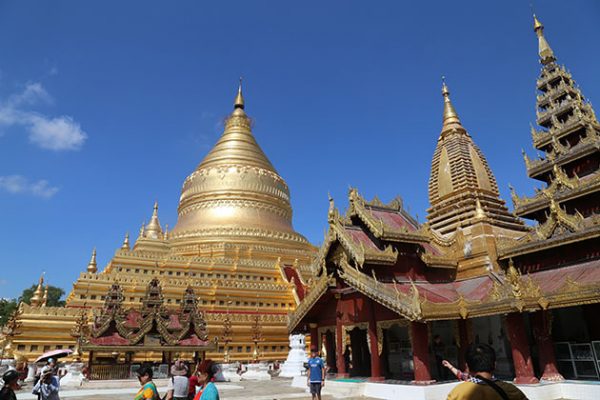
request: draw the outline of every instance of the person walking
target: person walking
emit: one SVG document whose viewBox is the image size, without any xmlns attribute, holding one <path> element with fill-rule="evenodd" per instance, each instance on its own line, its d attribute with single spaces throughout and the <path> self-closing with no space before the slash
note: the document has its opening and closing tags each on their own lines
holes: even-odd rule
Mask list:
<svg viewBox="0 0 600 400">
<path fill-rule="evenodd" d="M 138 379 L 142 387 L 135 396 L 134 400 L 159 400 L 160 398 L 156 386 L 152 380 L 153 376 L 153 372 L 151 366 L 141 366 L 137 371 Z"/>
<path fill-rule="evenodd" d="M 188 400 L 188 393 L 189 383 L 187 375 L 188 375 L 188 367 L 184 362 L 180 360 L 176 360 L 174 364 L 171 368 L 171 378 L 169 381 L 167 388 L 166 400 Z"/>
<path fill-rule="evenodd" d="M 470 379 L 456 386 L 447 396 L 447 400 L 527 400 L 526 395 L 514 385 L 510 383 L 498 380 L 493 376 L 496 360 L 495 350 L 490 346 L 486 344 L 471 344 L 467 349 L 465 357 L 467 366 L 471 375 Z"/>
<path fill-rule="evenodd" d="M 33 388 L 32 393 L 38 396 L 38 399 L 43 400 L 60 400 L 59 393 L 59 381 L 55 374 L 53 368 L 48 368 L 44 370 L 43 369 L 40 379 Z"/>
<path fill-rule="evenodd" d="M 0 390 L 0 400 L 17 400 L 15 390 L 18 390 L 19 388 L 18 382 L 19 374 L 15 369 L 11 369 L 2 374 L 2 379 L 4 383 L 3 387 Z"/>
<path fill-rule="evenodd" d="M 311 395 L 313 400 L 316 399 L 321 400 L 321 390 L 325 383 L 325 366 L 323 361 L 318 355 L 317 348 L 312 346 L 311 351 L 311 356 L 308 360 L 307 386 L 309 386 Z"/>
<path fill-rule="evenodd" d="M 198 371 L 198 381 L 200 385 L 200 389 L 194 398 L 194 400 L 219 400 L 219 396 L 217 388 L 214 383 L 215 377 L 219 370 L 218 364 L 209 359 L 208 359 L 201 362 L 197 369 Z"/>
</svg>

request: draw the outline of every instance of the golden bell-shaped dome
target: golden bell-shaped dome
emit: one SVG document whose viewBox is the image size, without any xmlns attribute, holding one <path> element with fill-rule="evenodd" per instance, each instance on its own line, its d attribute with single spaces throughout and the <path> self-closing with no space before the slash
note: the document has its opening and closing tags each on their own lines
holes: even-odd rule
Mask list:
<svg viewBox="0 0 600 400">
<path fill-rule="evenodd" d="M 177 241 L 201 238 L 205 241 L 227 241 L 231 238 L 242 239 L 251 237 L 252 241 L 267 240 L 290 240 L 296 242 L 306 243 L 306 239 L 294 231 L 291 221 L 292 213 L 288 186 L 275 169 L 256 141 L 251 130 L 251 121 L 244 111 L 245 105 L 240 85 L 234 104 L 234 110 L 226 120 L 224 132 L 216 144 L 196 169 L 184 182 L 178 210 L 178 221 L 170 235 L 171 239 Z"/>
</svg>

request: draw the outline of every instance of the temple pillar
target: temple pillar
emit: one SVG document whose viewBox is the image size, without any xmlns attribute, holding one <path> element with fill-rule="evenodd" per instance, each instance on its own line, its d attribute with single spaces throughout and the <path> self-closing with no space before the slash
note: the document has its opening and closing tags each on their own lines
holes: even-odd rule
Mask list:
<svg viewBox="0 0 600 400">
<path fill-rule="evenodd" d="M 458 343 L 459 347 L 458 358 L 458 364 L 459 362 L 458 368 L 463 371 L 466 370 L 466 361 L 465 356 L 467 348 L 469 345 L 469 338 L 470 334 L 467 320 L 463 319 L 459 319 L 457 322 L 458 326 Z"/>
<path fill-rule="evenodd" d="M 383 381 L 384 379 L 381 373 L 381 364 L 380 357 L 378 349 L 378 345 L 377 326 L 375 316 L 375 303 L 372 301 L 370 301 L 371 305 L 371 309 L 368 328 L 368 332 L 370 344 L 370 352 L 371 374 L 371 380 L 376 381 Z"/>
<path fill-rule="evenodd" d="M 336 363 L 339 376 L 346 376 L 347 372 L 345 367 L 344 350 L 344 334 L 343 330 L 342 321 L 343 314 L 341 308 L 341 294 L 336 294 L 337 303 L 336 306 Z"/>
<path fill-rule="evenodd" d="M 553 341 L 551 336 L 552 318 L 550 311 L 542 310 L 532 314 L 531 322 L 532 321 L 534 335 L 538 346 L 539 360 L 539 367 L 542 374 L 541 379 L 549 381 L 561 381 L 565 379 L 559 372 L 556 365 L 555 353 Z"/>
<path fill-rule="evenodd" d="M 429 357 L 428 334 L 427 324 L 419 322 L 411 321 L 410 326 L 411 341 L 413 354 L 414 374 L 414 383 L 421 384 L 426 384 L 434 382 L 431 377 L 429 366 Z"/>
<path fill-rule="evenodd" d="M 310 341 L 311 341 L 309 351 L 310 349 L 311 353 L 313 348 L 317 350 L 318 353 L 320 349 L 318 345 L 319 342 L 318 337 L 318 325 L 315 323 L 309 323 L 310 335 Z"/>
<path fill-rule="evenodd" d="M 518 313 L 512 313 L 507 315 L 506 320 L 506 326 L 508 335 L 511 345 L 512 354 L 515 371 L 515 377 L 514 382 L 520 384 L 531 384 L 540 382 L 535 376 L 534 373 L 533 365 L 525 330 L 525 326 L 522 314 Z"/>
</svg>

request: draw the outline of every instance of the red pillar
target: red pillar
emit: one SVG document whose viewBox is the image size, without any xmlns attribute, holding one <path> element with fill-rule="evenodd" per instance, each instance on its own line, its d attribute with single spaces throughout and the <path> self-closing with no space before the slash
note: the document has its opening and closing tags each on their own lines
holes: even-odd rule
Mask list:
<svg viewBox="0 0 600 400">
<path fill-rule="evenodd" d="M 458 342 L 459 348 L 458 360 L 459 362 L 459 369 L 463 371 L 466 370 L 466 363 L 465 356 L 467 348 L 469 345 L 469 339 L 470 335 L 469 328 L 467 320 L 461 319 L 457 321 L 458 325 L 459 343 Z"/>
<path fill-rule="evenodd" d="M 381 365 L 380 356 L 378 350 L 378 343 L 377 328 L 375 316 L 375 305 L 373 301 L 370 301 L 371 305 L 371 311 L 369 320 L 368 331 L 370 346 L 371 377 L 371 380 L 376 381 L 383 381 L 384 379 L 381 373 Z"/>
<path fill-rule="evenodd" d="M 346 376 L 347 374 L 345 367 L 344 354 L 343 331 L 342 320 L 343 312 L 342 314 L 341 303 L 341 295 L 336 295 L 337 300 L 336 309 L 336 360 L 338 375 L 342 376 Z"/>
<path fill-rule="evenodd" d="M 426 323 L 414 322 L 413 320 L 410 324 L 413 356 L 414 372 L 414 383 L 421 384 L 425 384 L 434 382 L 431 377 L 429 366 L 428 341 L 428 332 Z"/>
<path fill-rule="evenodd" d="M 311 352 L 314 347 L 319 353 L 319 349 L 318 342 L 319 344 L 318 335 L 318 330 L 317 326 L 319 326 L 315 323 L 309 323 L 310 335 L 311 344 L 310 345 L 311 348 L 309 349 Z"/>
<path fill-rule="evenodd" d="M 515 371 L 515 378 L 514 382 L 520 384 L 528 384 L 539 383 L 538 379 L 534 375 L 534 371 L 529 346 L 527 340 L 523 318 L 522 314 L 518 313 L 512 313 L 507 315 L 506 319 L 507 331 L 511 345 L 513 360 Z"/>
<path fill-rule="evenodd" d="M 539 351 L 539 366 L 542 373 L 541 379 L 549 381 L 561 381 L 565 379 L 559 372 L 556 365 L 554 346 L 551 334 L 551 316 L 550 312 L 546 310 L 542 310 L 533 314 L 531 319 L 533 327 L 534 336 L 535 336 Z"/>
</svg>

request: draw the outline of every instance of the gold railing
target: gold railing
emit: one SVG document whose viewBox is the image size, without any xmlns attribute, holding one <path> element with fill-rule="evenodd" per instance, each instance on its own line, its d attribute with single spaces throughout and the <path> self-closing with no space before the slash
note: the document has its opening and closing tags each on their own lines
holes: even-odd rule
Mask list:
<svg viewBox="0 0 600 400">
<path fill-rule="evenodd" d="M 90 373 L 90 380 L 107 380 L 130 379 L 130 364 L 122 364 L 120 365 L 92 365 Z"/>
</svg>

